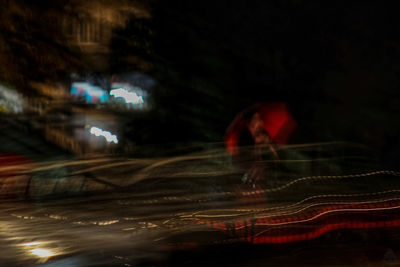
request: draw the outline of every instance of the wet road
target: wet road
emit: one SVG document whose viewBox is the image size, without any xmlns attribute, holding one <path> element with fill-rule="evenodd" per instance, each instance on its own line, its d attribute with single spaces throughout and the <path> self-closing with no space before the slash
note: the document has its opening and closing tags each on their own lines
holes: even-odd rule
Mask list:
<svg viewBox="0 0 400 267">
<path fill-rule="evenodd" d="M 329 157 L 309 157 L 305 148 L 315 152 L 315 147 L 290 147 L 291 154 L 286 158 L 282 157 L 279 169 L 271 170 L 268 184 L 254 186 L 241 184 L 241 177 L 249 172 L 231 164 L 223 151 L 217 150 L 177 157 L 152 159 L 140 159 L 109 157 L 30 163 L 29 167 L 22 168 L 23 162 L 14 169 L 10 166 L 1 170 L 12 174 L 2 186 L 2 193 L 20 184 L 11 182 L 16 178 L 26 176 L 31 177 L 28 189 L 12 196 L 4 193 L 0 211 L 0 260 L 3 266 L 195 266 L 209 265 L 230 266 L 257 266 L 261 264 L 312 265 L 366 265 L 397 264 L 399 237 L 397 231 L 400 225 L 400 173 L 392 170 L 377 169 L 374 162 L 352 156 L 350 165 L 348 155 Z M 293 151 L 304 157 L 294 159 Z"/>
</svg>

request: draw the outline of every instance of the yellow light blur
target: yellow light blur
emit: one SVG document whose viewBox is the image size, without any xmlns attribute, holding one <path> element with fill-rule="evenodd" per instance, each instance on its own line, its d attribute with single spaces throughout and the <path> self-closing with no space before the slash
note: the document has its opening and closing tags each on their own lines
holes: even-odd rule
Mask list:
<svg viewBox="0 0 400 267">
<path fill-rule="evenodd" d="M 39 258 L 39 262 L 41 263 L 46 262 L 49 258 L 60 254 L 60 251 L 46 248 L 43 248 L 43 246 L 50 245 L 48 244 L 52 242 L 44 241 L 35 241 L 31 242 L 20 244 L 20 246 L 23 246 L 26 252 Z"/>
<path fill-rule="evenodd" d="M 33 242 L 21 244 L 24 246 L 34 246 L 38 245 L 43 244 L 43 242 L 35 241 L 37 242 Z"/>
<path fill-rule="evenodd" d="M 41 258 L 47 258 L 55 255 L 56 254 L 52 251 L 48 249 L 44 249 L 39 248 L 35 249 L 32 249 L 31 252 L 32 254 L 37 256 Z"/>
</svg>

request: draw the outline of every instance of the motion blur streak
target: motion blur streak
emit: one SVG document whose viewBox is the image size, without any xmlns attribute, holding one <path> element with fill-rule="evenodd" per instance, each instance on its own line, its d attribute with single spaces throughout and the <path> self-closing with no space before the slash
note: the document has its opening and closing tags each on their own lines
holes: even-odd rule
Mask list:
<svg viewBox="0 0 400 267">
<path fill-rule="evenodd" d="M 354 204 L 349 204 L 341 203 L 338 205 L 329 205 L 318 210 L 290 217 L 281 217 L 274 219 L 265 219 L 265 217 L 253 218 L 235 222 L 226 223 L 199 219 L 198 223 L 214 227 L 216 229 L 225 231 L 228 229 L 234 229 L 234 235 L 240 239 L 250 241 L 254 243 L 285 243 L 313 239 L 318 237 L 325 233 L 340 229 L 344 229 L 391 228 L 400 226 L 400 219 L 394 219 L 392 215 L 386 220 L 373 220 L 369 217 L 365 220 L 358 219 L 353 221 L 352 216 L 360 217 L 362 211 L 365 214 L 374 214 L 385 211 L 396 210 L 400 208 L 400 202 L 398 197 L 394 199 L 384 199 L 381 203 L 373 202 L 366 202 Z M 296 226 L 299 225 L 297 232 L 307 232 L 299 234 L 283 234 L 286 232 L 292 232 L 296 230 L 292 227 L 284 230 L 283 226 L 288 227 L 290 225 Z M 317 225 L 311 223 L 325 216 L 322 226 Z M 279 228 L 280 234 L 277 235 L 272 233 L 271 236 L 264 236 L 268 232 L 276 232 Z M 333 213 L 339 214 L 335 216 L 327 216 Z M 254 235 L 248 236 L 251 231 Z"/>
<path fill-rule="evenodd" d="M 335 195 L 323 195 L 313 196 L 306 199 L 300 201 L 292 205 L 272 207 L 263 209 L 220 209 L 204 211 L 200 211 L 192 214 L 183 216 L 189 218 L 220 218 L 237 217 L 241 217 L 247 215 L 253 215 L 262 214 L 268 211 L 279 210 L 284 210 L 277 212 L 270 212 L 269 211 L 267 215 L 263 215 L 259 218 L 266 218 L 284 215 L 290 215 L 298 213 L 316 206 L 335 206 L 339 204 L 352 207 L 352 205 L 361 204 L 367 204 L 386 201 L 400 200 L 400 198 L 394 198 L 379 200 L 371 201 L 347 202 L 343 200 L 339 200 L 330 202 L 317 202 L 303 207 L 301 206 L 294 210 L 290 210 L 309 200 L 313 199 L 326 197 L 331 198 L 333 197 L 338 198 L 348 197 L 371 196 L 396 192 L 398 194 L 400 190 L 389 190 L 387 191 L 370 193 L 366 194 Z M 216 215 L 210 214 L 201 214 L 206 212 L 211 213 L 224 213 L 231 212 L 231 214 L 220 214 Z M 233 214 L 232 212 L 237 212 Z"/>
<path fill-rule="evenodd" d="M 288 235 L 272 237 L 261 237 L 247 238 L 247 240 L 251 241 L 256 244 L 277 243 L 285 243 L 301 241 L 307 240 L 314 239 L 328 232 L 341 229 L 364 229 L 385 228 L 400 227 L 400 219 L 395 220 L 386 220 L 369 222 L 347 221 L 349 222 L 327 224 L 323 226 L 305 234 L 293 235 Z"/>
<path fill-rule="evenodd" d="M 345 212 L 352 212 L 361 211 L 365 212 L 374 211 L 378 211 L 391 210 L 400 208 L 400 205 L 386 207 L 386 204 L 383 204 L 383 207 L 376 206 L 372 208 L 357 208 L 357 206 L 350 206 L 350 205 L 346 208 L 327 207 L 324 209 L 317 212 L 313 212 L 312 215 L 304 216 L 305 219 L 297 220 L 296 221 L 297 217 L 290 217 L 273 220 L 257 219 L 256 225 L 274 226 L 302 223 L 311 221 L 330 213 Z"/>
<path fill-rule="evenodd" d="M 110 95 L 115 97 L 116 98 L 123 98 L 126 103 L 135 104 L 140 104 L 144 103 L 143 98 L 143 97 L 138 95 L 134 92 L 130 92 L 123 88 L 119 88 L 117 89 L 113 89 L 110 91 Z"/>
<path fill-rule="evenodd" d="M 344 175 L 340 175 L 320 176 L 312 176 L 299 178 L 288 183 L 280 187 L 269 189 L 263 190 L 263 192 L 270 192 L 279 191 L 287 188 L 297 183 L 302 182 L 309 180 L 326 179 L 339 179 L 354 178 L 358 178 L 375 175 L 378 174 L 387 174 L 396 176 L 400 176 L 400 172 L 387 170 L 382 170 L 380 171 L 375 171 L 371 172 L 354 174 Z"/>
<path fill-rule="evenodd" d="M 91 127 L 90 132 L 92 134 L 98 137 L 99 136 L 104 136 L 108 143 L 109 142 L 115 142 L 113 143 L 118 144 L 118 140 L 117 136 L 112 134 L 108 131 L 105 131 L 97 127 Z"/>
<path fill-rule="evenodd" d="M 3 176 L 1 191 L 0 235 L 4 241 L 0 246 L 5 252 L 1 256 L 3 260 L 14 262 L 15 256 L 31 265 L 42 259 L 50 262 L 75 258 L 79 264 L 81 256 L 95 267 L 99 260 L 105 267 L 115 263 L 117 254 L 119 261 L 134 263 L 140 257 L 152 257 L 164 249 L 191 249 L 216 242 L 284 243 L 314 239 L 326 233 L 332 234 L 341 229 L 398 229 L 400 217 L 400 182 L 396 171 L 379 169 L 368 161 L 368 157 L 358 157 L 356 149 L 351 145 L 349 151 L 356 154 L 357 163 L 346 164 L 352 154 L 343 152 L 348 145 L 320 145 L 279 147 L 280 160 L 256 162 L 266 168 L 266 178 L 254 188 L 242 183 L 241 177 L 249 171 L 253 162 L 234 162 L 224 148 L 206 149 L 200 152 L 179 156 L 136 159 L 130 157 L 107 155 L 95 155 L 84 158 L 69 158 L 47 161 L 9 161 L 0 166 Z M 107 251 L 107 259 L 99 257 L 100 251 Z M 10 183 L 20 176 L 26 176 L 17 183 Z M 23 189 L 17 195 L 13 185 Z"/>
<path fill-rule="evenodd" d="M 400 200 L 400 198 L 392 198 L 390 199 L 379 200 L 373 201 L 351 202 L 352 203 L 342 202 L 323 202 L 311 204 L 304 207 L 302 207 L 297 210 L 285 212 L 279 212 L 268 214 L 270 215 L 263 216 L 263 218 L 272 217 L 280 215 L 292 215 L 306 210 L 316 206 L 322 206 L 326 205 L 332 207 L 338 207 L 335 205 L 341 205 L 344 207 L 348 207 L 354 210 L 355 208 L 353 207 L 357 207 L 357 204 L 364 204 L 359 206 L 364 208 L 366 204 L 369 208 L 369 204 L 374 203 L 385 201 L 393 201 Z M 325 208 L 328 209 L 330 208 Z"/>
<path fill-rule="evenodd" d="M 55 253 L 48 249 L 44 249 L 38 248 L 37 249 L 33 249 L 32 248 L 31 253 L 34 255 L 38 256 L 42 258 L 47 258 L 55 255 Z"/>
</svg>

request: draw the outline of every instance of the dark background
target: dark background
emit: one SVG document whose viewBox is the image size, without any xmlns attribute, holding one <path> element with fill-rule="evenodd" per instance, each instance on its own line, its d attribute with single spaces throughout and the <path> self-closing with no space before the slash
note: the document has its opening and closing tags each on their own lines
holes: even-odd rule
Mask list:
<svg viewBox="0 0 400 267">
<path fill-rule="evenodd" d="M 157 80 L 158 84 L 151 92 L 153 99 L 153 110 L 147 113 L 133 114 L 124 133 L 138 144 L 201 142 L 221 142 L 226 129 L 237 113 L 256 102 L 271 101 L 282 101 L 288 104 L 299 126 L 291 141 L 295 143 L 331 141 L 348 141 L 366 144 L 376 150 L 386 162 L 397 163 L 399 147 L 400 95 L 399 91 L 400 57 L 400 33 L 397 9 L 386 2 L 378 1 L 317 1 L 283 0 L 275 1 L 201 0 L 186 1 L 172 0 L 148 0 L 143 2 L 147 5 L 151 14 L 150 18 L 132 18 L 125 29 L 115 29 L 110 46 L 109 68 L 98 75 L 132 71 L 145 72 Z M 95 72 L 80 54 L 63 46 L 63 38 L 58 29 L 48 21 L 67 11 L 63 8 L 68 2 L 63 0 L 49 1 L 2 1 L 1 36 L 9 45 L 8 57 L 1 58 L 2 79 L 15 84 L 25 86 L 29 80 L 65 80 L 71 72 Z M 15 2 L 26 8 L 19 13 L 6 12 L 10 2 Z"/>
<path fill-rule="evenodd" d="M 351 1 L 247 1 L 161 1 L 155 4 L 153 26 L 155 30 L 154 51 L 159 58 L 157 71 L 163 86 L 158 92 L 161 96 L 157 105 L 171 112 L 171 121 L 177 120 L 187 125 L 185 133 L 194 131 L 193 135 L 211 140 L 218 140 L 237 112 L 256 102 L 263 101 L 282 101 L 287 102 L 299 124 L 299 129 L 292 142 L 351 141 L 364 143 L 384 153 L 398 149 L 394 147 L 398 143 L 400 106 L 399 81 L 399 25 L 395 8 L 379 2 Z"/>
</svg>

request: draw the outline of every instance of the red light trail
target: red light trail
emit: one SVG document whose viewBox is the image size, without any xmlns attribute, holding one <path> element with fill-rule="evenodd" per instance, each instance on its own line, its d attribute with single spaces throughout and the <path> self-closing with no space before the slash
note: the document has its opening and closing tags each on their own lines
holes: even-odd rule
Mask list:
<svg viewBox="0 0 400 267">
<path fill-rule="evenodd" d="M 284 243 L 302 241 L 314 239 L 328 232 L 343 229 L 367 229 L 400 227 L 400 215 L 398 211 L 400 208 L 400 197 L 366 202 L 350 203 L 339 203 L 335 204 L 321 203 L 322 207 L 307 212 L 313 205 L 300 209 L 301 213 L 298 211 L 282 216 L 270 214 L 259 214 L 257 218 L 245 219 L 239 221 L 223 222 L 198 219 L 198 223 L 224 231 L 236 238 L 257 244 L 263 244 Z"/>
</svg>

